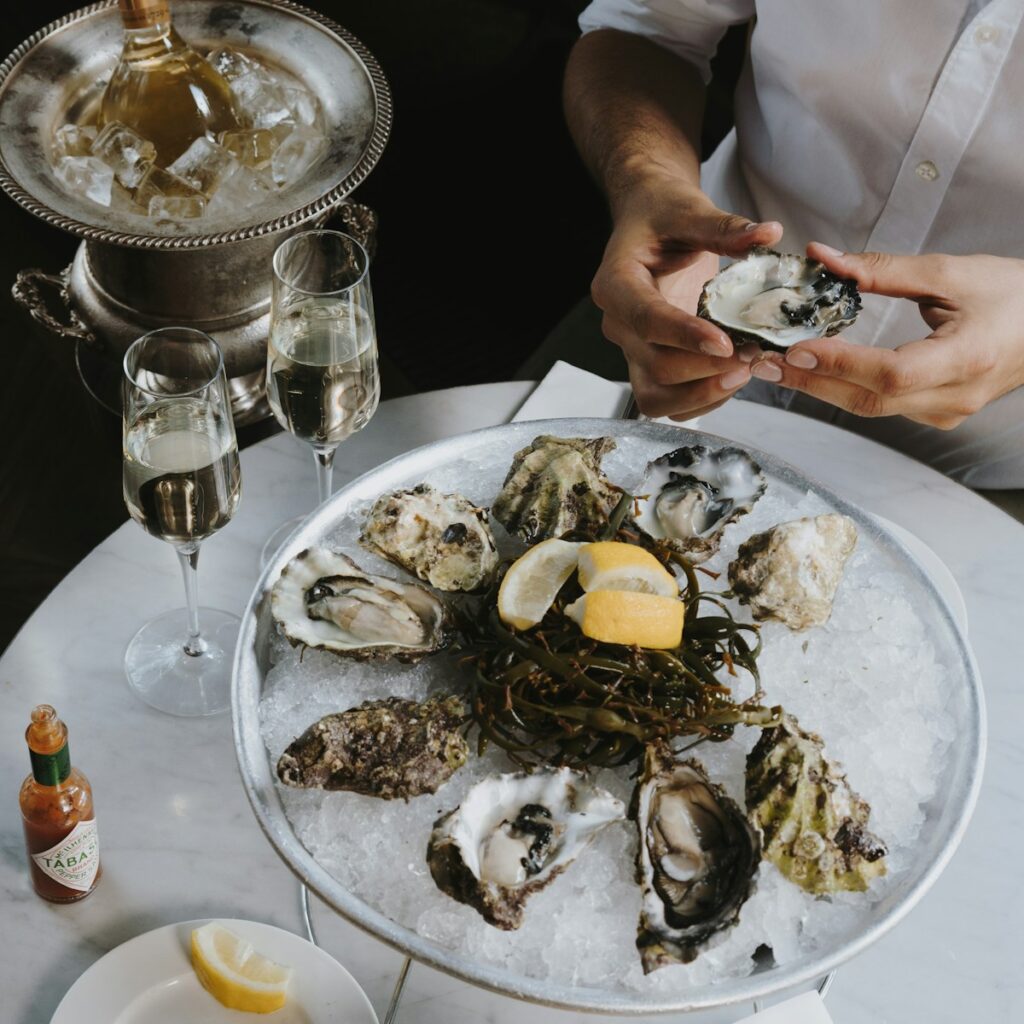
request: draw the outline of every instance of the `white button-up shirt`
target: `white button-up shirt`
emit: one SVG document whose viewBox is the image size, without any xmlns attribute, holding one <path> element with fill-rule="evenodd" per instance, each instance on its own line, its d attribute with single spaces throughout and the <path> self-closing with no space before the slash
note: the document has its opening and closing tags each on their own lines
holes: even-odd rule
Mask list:
<svg viewBox="0 0 1024 1024">
<path fill-rule="evenodd" d="M 846 251 L 980 253 L 1024 257 L 1024 0 L 859 0 L 855 3 L 823 3 L 819 0 L 595 0 L 580 16 L 583 31 L 612 27 L 646 36 L 695 66 L 707 82 L 711 57 L 727 26 L 757 17 L 735 99 L 735 127 L 702 168 L 702 186 L 721 208 L 757 220 L 779 220 L 785 228 L 782 249 L 801 252 L 807 241 L 816 239 Z M 864 421 L 808 397 L 755 381 L 743 393 L 858 430 L 922 459 L 973 487 L 1024 488 L 1024 387 L 1010 393 L 947 433 L 899 417 Z M 893 347 L 929 333 L 913 302 L 866 295 L 863 313 L 847 338 L 867 345 Z"/>
</svg>

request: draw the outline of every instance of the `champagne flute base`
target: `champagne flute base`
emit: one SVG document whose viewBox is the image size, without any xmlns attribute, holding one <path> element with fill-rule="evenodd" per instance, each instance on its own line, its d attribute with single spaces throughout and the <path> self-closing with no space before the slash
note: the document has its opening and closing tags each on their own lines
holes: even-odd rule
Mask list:
<svg viewBox="0 0 1024 1024">
<path fill-rule="evenodd" d="M 261 551 L 259 564 L 261 571 L 272 560 L 279 550 L 300 525 L 304 522 L 306 517 L 302 516 L 297 516 L 286 521 L 276 528 L 267 539 Z"/>
<path fill-rule="evenodd" d="M 169 611 L 150 621 L 137 632 L 126 648 L 124 664 L 129 686 L 142 701 L 162 712 L 185 717 L 201 717 L 221 713 L 231 706 L 231 668 L 240 621 L 237 615 L 217 609 L 201 607 L 199 613 L 203 643 L 203 653 L 190 656 L 185 650 L 188 628 L 188 615 L 184 608 Z"/>
</svg>

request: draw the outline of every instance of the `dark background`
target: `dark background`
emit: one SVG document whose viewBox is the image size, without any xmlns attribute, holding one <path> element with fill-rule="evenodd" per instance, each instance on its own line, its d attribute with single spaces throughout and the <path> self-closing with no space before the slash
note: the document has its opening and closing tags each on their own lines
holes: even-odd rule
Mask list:
<svg viewBox="0 0 1024 1024">
<path fill-rule="evenodd" d="M 385 398 L 448 386 L 508 379 L 565 313 L 587 292 L 609 228 L 603 201 L 581 166 L 564 127 L 560 97 L 562 72 L 584 1 L 550 0 L 307 0 L 360 38 L 379 60 L 392 87 L 395 113 L 391 138 L 378 166 L 354 197 L 376 209 L 381 221 L 373 277 Z M 70 263 L 78 240 L 41 222 L 0 196 L 0 308 L 2 455 L 0 466 L 0 651 L 33 609 L 74 565 L 127 517 L 121 497 L 120 421 L 93 402 L 77 379 L 72 345 L 39 329 L 13 302 L 8 291 L 18 270 L 34 266 L 55 273 Z M 709 107 L 706 147 L 726 130 L 732 85 L 744 44 L 743 30 L 733 30 L 724 44 Z M 43 1 L 7 6 L 0 30 L 0 53 L 7 54 L 34 31 L 79 5 Z M 243 445 L 260 432 L 248 431 L 239 436 Z"/>
</svg>

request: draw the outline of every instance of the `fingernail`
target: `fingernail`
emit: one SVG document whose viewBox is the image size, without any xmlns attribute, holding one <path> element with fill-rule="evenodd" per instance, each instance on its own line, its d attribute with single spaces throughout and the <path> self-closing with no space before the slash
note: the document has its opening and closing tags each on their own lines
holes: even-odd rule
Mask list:
<svg viewBox="0 0 1024 1024">
<path fill-rule="evenodd" d="M 743 227 L 744 232 L 752 232 L 758 229 L 761 225 L 757 222 L 749 222 Z"/>
<path fill-rule="evenodd" d="M 781 381 L 783 375 L 781 369 L 774 362 L 768 361 L 762 361 L 753 366 L 751 370 L 752 375 L 762 380 L 773 382 Z"/>
<path fill-rule="evenodd" d="M 840 258 L 846 255 L 842 251 L 823 243 L 817 243 L 818 247 L 824 254 L 833 258 Z"/>
<path fill-rule="evenodd" d="M 722 389 L 727 391 L 731 391 L 740 387 L 748 381 L 750 376 L 750 371 L 744 367 L 726 372 L 719 377 L 719 383 Z"/>
<path fill-rule="evenodd" d="M 699 348 L 702 353 L 709 356 L 720 357 L 726 357 L 730 355 L 731 351 L 729 345 L 723 341 L 706 339 L 699 342 Z"/>
<path fill-rule="evenodd" d="M 786 362 L 790 365 L 797 368 L 809 370 L 812 370 L 819 364 L 814 354 L 810 351 L 797 349 L 789 351 L 785 357 Z"/>
</svg>

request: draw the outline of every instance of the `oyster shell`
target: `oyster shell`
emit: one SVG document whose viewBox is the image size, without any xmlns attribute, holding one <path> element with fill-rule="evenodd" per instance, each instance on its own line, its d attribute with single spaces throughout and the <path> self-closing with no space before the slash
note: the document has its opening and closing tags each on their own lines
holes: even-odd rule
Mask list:
<svg viewBox="0 0 1024 1024">
<path fill-rule="evenodd" d="M 427 861 L 437 886 L 456 900 L 474 907 L 490 924 L 507 931 L 520 927 L 527 899 L 562 873 L 602 827 L 624 817 L 624 804 L 577 772 L 563 768 L 488 777 L 469 790 L 461 804 L 436 822 L 428 844 Z"/>
<path fill-rule="evenodd" d="M 278 778 L 288 786 L 352 791 L 385 799 L 408 798 L 435 792 L 468 758 L 468 745 L 459 728 L 467 717 L 467 709 L 458 697 L 440 695 L 421 703 L 394 697 L 364 703 L 340 713 L 328 715 L 312 725 L 287 747 L 277 763 Z"/>
<path fill-rule="evenodd" d="M 749 604 L 755 620 L 776 619 L 796 631 L 823 624 L 830 618 L 833 601 L 844 571 L 845 565 L 857 542 L 857 529 L 852 520 L 837 512 L 786 522 L 752 536 L 739 546 L 736 559 L 728 565 L 730 587 L 742 603 Z"/>
<path fill-rule="evenodd" d="M 622 492 L 600 474 L 601 459 L 617 446 L 611 438 L 564 438 L 542 435 L 516 453 L 502 488 L 491 507 L 492 514 L 509 533 L 517 535 L 528 544 L 577 532 L 593 537 L 604 527 Z"/>
<path fill-rule="evenodd" d="M 306 646 L 357 659 L 394 657 L 410 662 L 447 645 L 450 629 L 449 614 L 444 604 L 425 588 L 365 572 L 348 556 L 321 546 L 304 550 L 287 564 L 271 591 L 271 613 L 292 646 Z"/>
<path fill-rule="evenodd" d="M 447 591 L 475 591 L 488 582 L 498 563 L 497 553 L 486 510 L 477 507 L 460 494 L 442 494 L 426 483 L 408 490 L 401 490 L 381 496 L 374 504 L 363 527 L 361 540 L 364 545 L 440 590 Z"/>
<path fill-rule="evenodd" d="M 741 810 L 718 785 L 711 783 L 698 760 L 679 760 L 663 740 L 647 746 L 643 772 L 634 797 L 634 810 L 639 832 L 637 872 L 642 891 L 642 905 L 637 938 L 644 973 L 672 964 L 691 962 L 720 933 L 737 922 L 741 906 L 751 894 L 760 858 L 760 840 Z"/>
<path fill-rule="evenodd" d="M 681 447 L 654 460 L 648 465 L 636 504 L 635 524 L 651 537 L 664 540 L 695 564 L 705 561 L 717 551 L 724 528 L 749 511 L 766 489 L 766 478 L 761 468 L 746 451 L 731 446 L 715 449 L 702 445 Z"/>
<path fill-rule="evenodd" d="M 855 281 L 833 275 L 819 262 L 794 254 L 784 254 L 762 247 L 755 247 L 747 258 L 731 263 L 705 284 L 698 305 L 698 315 L 722 328 L 737 343 L 754 342 L 764 348 L 781 351 L 801 341 L 833 335 L 854 323 L 861 308 L 861 300 Z"/>
<path fill-rule="evenodd" d="M 778 726 L 765 729 L 746 761 L 746 801 L 751 819 L 761 830 L 765 855 L 787 878 L 812 894 L 865 890 L 873 878 L 885 875 L 886 846 L 867 829 L 870 805 L 852 791 L 839 767 L 825 757 L 823 740 L 815 734 L 804 731 L 794 716 L 785 714 Z"/>
</svg>

